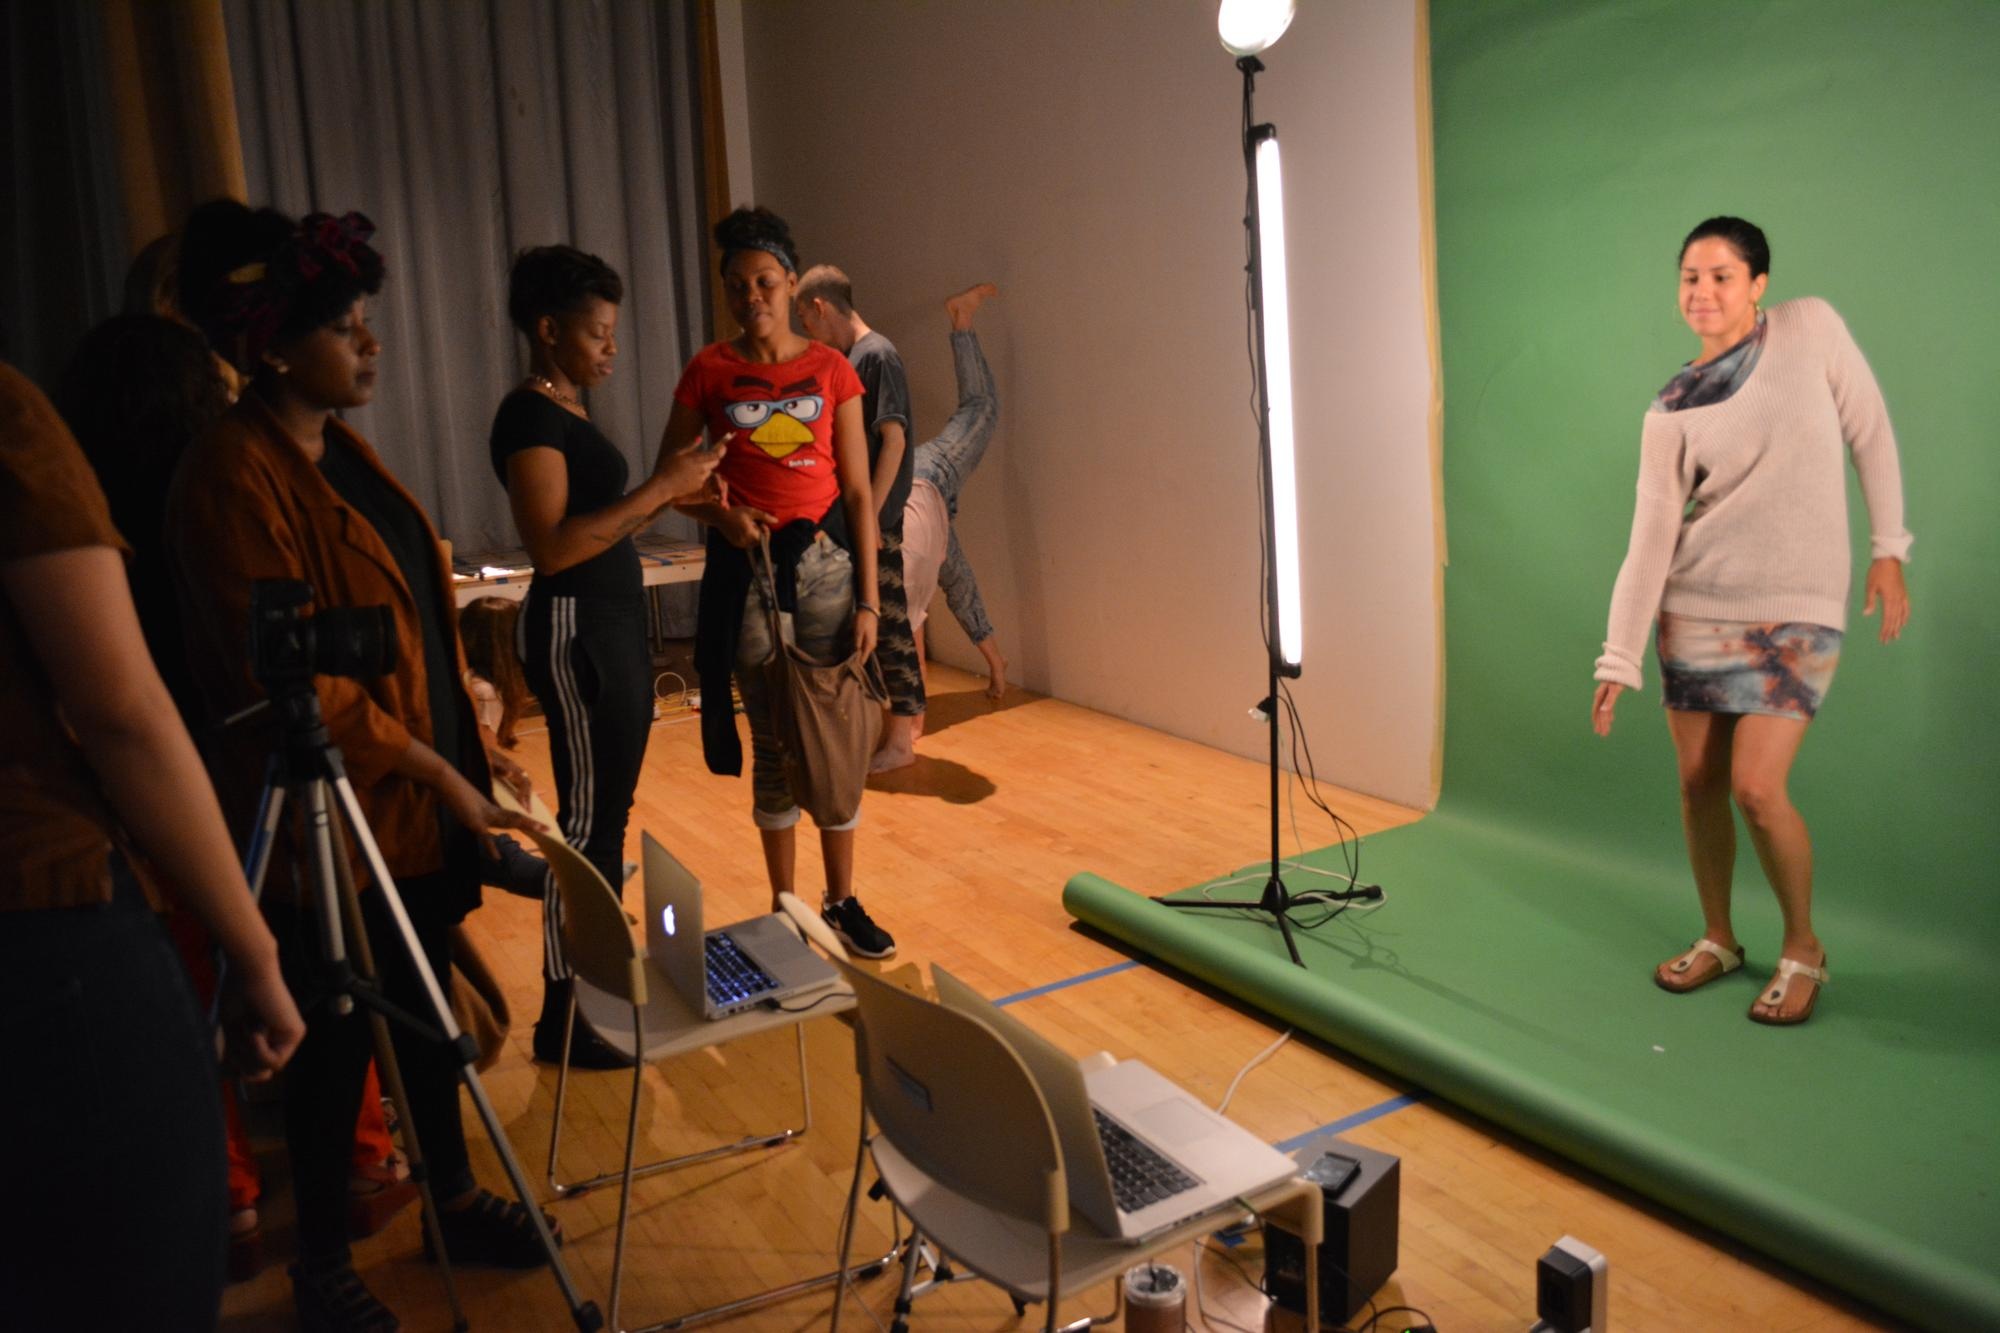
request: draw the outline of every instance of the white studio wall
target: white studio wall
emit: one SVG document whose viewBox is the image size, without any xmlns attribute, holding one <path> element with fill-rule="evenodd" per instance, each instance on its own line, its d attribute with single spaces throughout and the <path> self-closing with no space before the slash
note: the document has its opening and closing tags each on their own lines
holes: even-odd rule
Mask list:
<svg viewBox="0 0 2000 1333">
<path fill-rule="evenodd" d="M 861 313 L 899 345 L 910 371 L 920 440 L 940 428 L 955 402 L 942 297 L 982 278 L 1002 288 L 978 323 L 1003 399 L 997 441 L 962 497 L 958 524 L 1018 684 L 1240 754 L 1261 756 L 1266 732 L 1246 714 L 1263 693 L 1255 420 L 1246 336 L 1239 72 L 1218 41 L 1212 0 L 1138 4 L 840 2 L 741 5 L 742 80 L 758 198 L 791 221 L 805 262 L 836 262 L 852 276 Z M 1408 804 L 1430 805 L 1438 730 L 1437 530 L 1429 427 L 1434 392 L 1424 260 L 1421 0 L 1317 0 L 1262 59 L 1257 115 L 1278 125 L 1285 147 L 1304 577 L 1304 676 L 1293 685 L 1322 778 Z M 979 661 L 940 604 L 931 620 L 941 657 L 967 667 Z"/>
</svg>

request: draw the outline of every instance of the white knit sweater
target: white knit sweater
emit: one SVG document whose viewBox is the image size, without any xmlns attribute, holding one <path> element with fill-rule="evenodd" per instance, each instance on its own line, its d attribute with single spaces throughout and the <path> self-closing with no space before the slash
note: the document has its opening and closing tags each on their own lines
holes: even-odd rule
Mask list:
<svg viewBox="0 0 2000 1333">
<path fill-rule="evenodd" d="M 1814 623 L 1842 630 L 1852 574 L 1842 444 L 1851 454 L 1869 514 L 1873 557 L 1907 560 L 1912 537 L 1903 527 L 1903 498 L 1896 443 L 1877 381 L 1837 312 L 1821 298 L 1800 298 L 1769 308 L 1765 347 L 1747 382 L 1726 401 L 1669 413 L 1650 409 L 1644 419 L 1635 511 L 1628 550 L 1613 590 L 1604 654 L 1596 662 L 1595 679 L 1641 688 L 1640 660 L 1659 612 L 1720 620 Z"/>
</svg>

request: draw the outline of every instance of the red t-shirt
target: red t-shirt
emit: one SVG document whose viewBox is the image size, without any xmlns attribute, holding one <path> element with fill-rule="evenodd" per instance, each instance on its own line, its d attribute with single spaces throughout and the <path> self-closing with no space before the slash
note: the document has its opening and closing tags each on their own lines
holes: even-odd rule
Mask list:
<svg viewBox="0 0 2000 1333">
<path fill-rule="evenodd" d="M 735 431 L 717 470 L 728 484 L 730 503 L 765 510 L 782 526 L 799 518 L 820 519 L 840 495 L 832 443 L 835 408 L 864 391 L 846 356 L 828 346 L 813 342 L 797 359 L 773 364 L 746 361 L 725 341 L 704 347 L 689 363 L 674 394 L 676 400 L 700 412 L 716 439 Z"/>
</svg>

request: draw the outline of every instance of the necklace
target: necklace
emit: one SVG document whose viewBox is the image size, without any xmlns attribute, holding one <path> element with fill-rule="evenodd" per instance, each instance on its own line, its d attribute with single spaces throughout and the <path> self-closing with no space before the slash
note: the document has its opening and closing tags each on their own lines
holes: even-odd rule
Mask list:
<svg viewBox="0 0 2000 1333">
<path fill-rule="evenodd" d="M 587 411 L 577 396 L 559 390 L 548 377 L 532 373 L 527 377 L 529 383 L 557 402 L 575 410 L 587 417 Z"/>
</svg>

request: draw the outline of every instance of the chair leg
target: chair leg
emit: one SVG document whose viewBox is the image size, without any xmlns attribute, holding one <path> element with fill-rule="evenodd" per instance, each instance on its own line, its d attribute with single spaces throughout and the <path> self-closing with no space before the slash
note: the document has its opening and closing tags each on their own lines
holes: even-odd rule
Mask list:
<svg viewBox="0 0 2000 1333">
<path fill-rule="evenodd" d="M 641 1058 L 634 1061 L 631 1101 L 628 1115 L 627 1144 L 624 1161 L 610 1285 L 609 1310 L 609 1328 L 615 1332 L 622 1328 L 619 1319 L 623 1263 L 627 1239 L 636 1143 L 645 1061 Z M 643 1013 L 638 1005 L 633 1005 L 633 1016 L 635 1039 L 634 1051 L 644 1053 Z"/>
<path fill-rule="evenodd" d="M 804 1023 L 795 1024 L 802 1113 L 802 1124 L 797 1133 L 801 1136 L 809 1131 L 813 1122 Z"/>
<path fill-rule="evenodd" d="M 841 1230 L 837 1280 L 829 1333 L 837 1333 L 846 1295 L 850 1285 L 851 1248 L 858 1219 L 860 1184 L 867 1157 L 867 1136 L 868 1118 L 864 1089 L 857 1143 L 856 1159 Z"/>
<path fill-rule="evenodd" d="M 760 1149 L 771 1149 L 790 1143 L 807 1133 L 812 1123 L 812 1115 L 804 1034 L 801 1026 L 796 1032 L 801 1083 L 802 1121 L 795 1127 L 748 1135 L 733 1142 L 635 1165 L 632 1178 L 638 1179 Z M 620 1180 L 621 1172 L 615 1169 L 565 1182 L 557 1178 L 557 1148 L 560 1134 L 563 1080 L 567 1073 L 566 1057 L 558 1085 L 557 1120 L 552 1130 L 549 1170 L 549 1185 L 558 1199 L 571 1198 Z M 571 1011 L 573 1028 L 576 1008 L 573 997 Z"/>
<path fill-rule="evenodd" d="M 565 1025 L 561 1057 L 559 1064 L 547 1168 L 549 1182 L 559 1198 L 565 1191 L 557 1178 L 557 1164 L 567 1082 L 570 1070 L 571 1042 L 574 1033 L 577 1001 L 573 985 L 566 1008 Z"/>
<path fill-rule="evenodd" d="M 1049 1287 L 1045 1328 L 1047 1333 L 1057 1333 L 1060 1296 L 1061 1264 L 1061 1246 L 1060 1235 L 1052 1229 L 1049 1233 Z"/>
<path fill-rule="evenodd" d="M 894 1307 L 894 1317 L 890 1327 L 892 1333 L 906 1333 L 913 1307 L 917 1271 L 924 1249 L 922 1234 L 917 1229 L 912 1218 L 908 1247 L 903 1257 L 903 1273 Z"/>
</svg>

